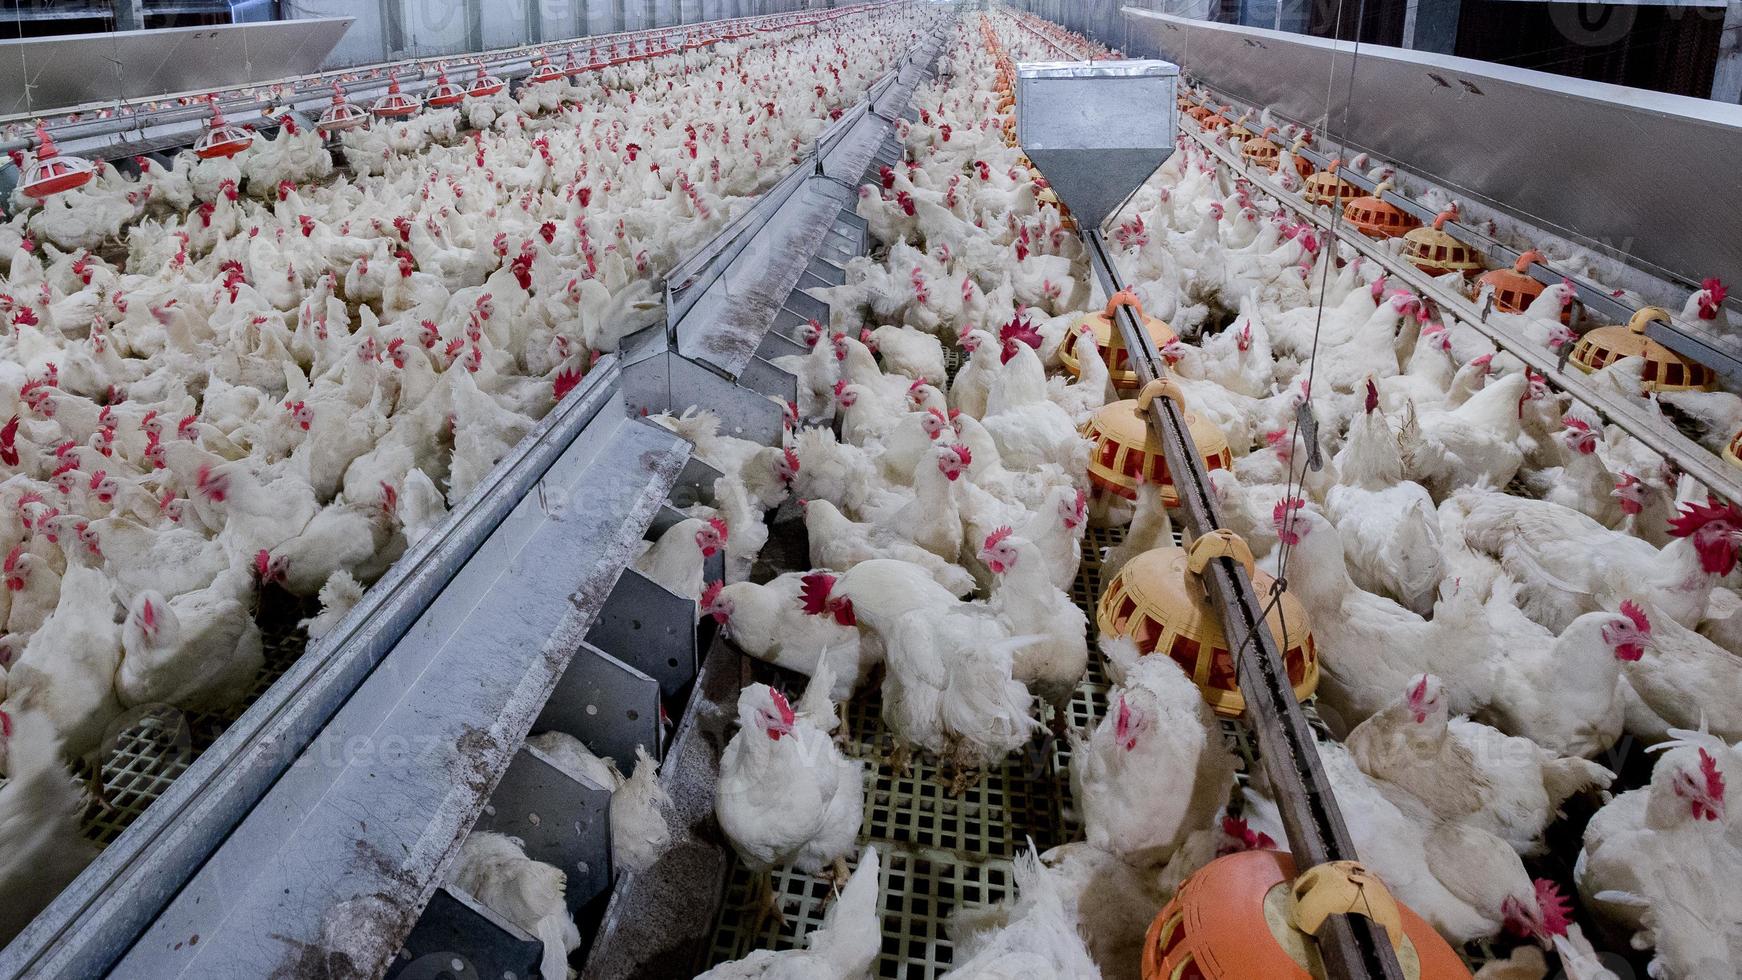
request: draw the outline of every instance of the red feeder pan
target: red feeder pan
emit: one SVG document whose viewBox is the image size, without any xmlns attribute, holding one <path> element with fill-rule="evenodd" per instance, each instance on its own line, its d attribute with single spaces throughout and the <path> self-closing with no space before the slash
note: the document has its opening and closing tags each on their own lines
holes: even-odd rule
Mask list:
<svg viewBox="0 0 1742 980">
<path fill-rule="evenodd" d="M 93 163 L 77 156 L 61 156 L 40 119 L 36 124 L 38 147 L 35 160 L 24 170 L 21 187 L 24 193 L 33 197 L 42 198 L 83 186 L 91 180 L 96 169 Z"/>
<path fill-rule="evenodd" d="M 505 90 L 507 84 L 501 79 L 487 73 L 482 63 L 477 66 L 477 75 L 468 90 L 468 95 L 481 98 L 497 95 Z"/>
<path fill-rule="evenodd" d="M 420 100 L 402 93 L 398 84 L 396 76 L 390 76 L 390 83 L 388 93 L 376 101 L 370 110 L 374 115 L 385 118 L 405 118 L 416 114 L 422 107 Z"/>
<path fill-rule="evenodd" d="M 425 100 L 427 105 L 440 108 L 458 105 L 463 102 L 467 94 L 466 90 L 450 82 L 445 73 L 445 66 L 438 68 L 438 81 L 429 91 Z"/>
<path fill-rule="evenodd" d="M 253 146 L 253 134 L 247 130 L 228 125 L 214 97 L 209 95 L 208 100 L 212 110 L 212 119 L 207 130 L 194 145 L 193 149 L 196 155 L 202 159 L 230 158 Z"/>
<path fill-rule="evenodd" d="M 528 79 L 528 84 L 539 84 L 560 81 L 566 77 L 563 70 L 550 61 L 546 60 L 535 67 Z"/>
</svg>

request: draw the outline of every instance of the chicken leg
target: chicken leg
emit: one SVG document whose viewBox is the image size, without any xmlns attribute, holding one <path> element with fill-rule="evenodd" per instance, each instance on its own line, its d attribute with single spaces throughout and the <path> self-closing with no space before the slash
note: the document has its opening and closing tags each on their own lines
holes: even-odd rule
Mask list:
<svg viewBox="0 0 1742 980">
<path fill-rule="evenodd" d="M 756 892 L 757 912 L 752 924 L 752 933 L 759 935 L 767 923 L 773 921 L 776 925 L 776 932 L 783 930 L 786 924 L 786 919 L 780 898 L 774 886 L 772 872 L 762 872 L 757 877 Z"/>
</svg>

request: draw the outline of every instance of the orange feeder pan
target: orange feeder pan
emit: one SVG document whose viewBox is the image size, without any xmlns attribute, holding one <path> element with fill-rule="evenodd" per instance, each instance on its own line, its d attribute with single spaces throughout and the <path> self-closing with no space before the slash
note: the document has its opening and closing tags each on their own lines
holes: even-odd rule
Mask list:
<svg viewBox="0 0 1742 980">
<path fill-rule="evenodd" d="M 1316 166 L 1301 155 L 1300 151 L 1310 143 L 1310 134 L 1303 134 L 1294 141 L 1290 151 L 1294 160 L 1294 165 L 1299 176 L 1304 180 L 1313 176 L 1316 172 Z"/>
<path fill-rule="evenodd" d="M 1151 926 L 1144 943 L 1141 973 L 1144 980 L 1316 980 L 1326 975 L 1313 938 L 1296 927 L 1296 871 L 1291 855 L 1272 850 L 1253 850 L 1220 857 L 1188 878 Z M 1451 947 L 1429 925 L 1405 905 L 1390 900 L 1370 903 L 1389 937 L 1406 980 L 1469 980 L 1471 973 Z"/>
<path fill-rule="evenodd" d="M 1232 111 L 1232 106 L 1224 106 L 1220 113 L 1212 114 L 1202 121 L 1203 129 L 1207 132 L 1215 132 L 1230 126 L 1231 122 L 1226 114 Z"/>
<path fill-rule="evenodd" d="M 253 134 L 247 130 L 228 125 L 216 101 L 215 95 L 208 95 L 208 101 L 212 111 L 212 118 L 206 131 L 193 146 L 194 153 L 201 159 L 230 158 L 248 149 L 253 145 Z"/>
<path fill-rule="evenodd" d="M 1256 569 L 1248 547 L 1229 531 L 1200 539 L 1193 553 L 1172 546 L 1147 551 L 1130 560 L 1104 588 L 1097 607 L 1097 623 L 1103 635 L 1130 637 L 1142 655 L 1167 655 L 1191 677 L 1205 700 L 1219 716 L 1237 718 L 1245 712 L 1245 701 L 1238 687 L 1237 674 L 1222 627 L 1198 576 L 1200 552 L 1233 557 L 1245 564 L 1256 594 L 1268 594 L 1274 578 Z M 1266 616 L 1267 625 L 1280 644 L 1289 681 L 1297 699 L 1306 699 L 1317 689 L 1319 666 L 1306 609 L 1286 590 Z"/>
<path fill-rule="evenodd" d="M 1102 313 L 1085 316 L 1077 322 L 1068 342 L 1059 347 L 1059 358 L 1073 377 L 1080 377 L 1081 367 L 1075 352 L 1074 339 L 1077 331 L 1086 326 L 1092 331 L 1104 362 L 1108 365 L 1113 385 L 1119 391 L 1136 391 L 1140 386 L 1140 380 L 1132 367 L 1122 336 L 1114 325 L 1114 310 L 1121 305 L 1132 307 L 1157 351 L 1177 338 L 1168 323 L 1144 314 L 1140 301 L 1130 291 L 1121 291 L 1113 296 Z"/>
<path fill-rule="evenodd" d="M 1538 251 L 1531 249 L 1521 254 L 1511 270 L 1502 269 L 1488 271 L 1478 278 L 1478 286 L 1489 286 L 1493 288 L 1492 297 L 1495 309 L 1508 313 L 1521 313 L 1544 291 L 1545 286 L 1527 272 L 1533 263 L 1546 263 L 1544 256 Z M 1564 311 L 1562 315 L 1563 323 L 1569 317 Z"/>
<path fill-rule="evenodd" d="M 1388 180 L 1379 184 L 1371 195 L 1354 198 L 1345 206 L 1344 218 L 1363 234 L 1370 238 L 1383 239 L 1397 237 L 1419 226 L 1421 222 L 1410 214 L 1384 201 L 1381 195 L 1392 186 Z"/>
<path fill-rule="evenodd" d="M 1246 140 L 1242 148 L 1242 156 L 1248 164 L 1273 172 L 1278 170 L 1281 150 L 1280 146 L 1269 138 L 1276 131 L 1276 127 L 1268 127 L 1260 138 Z"/>
<path fill-rule="evenodd" d="M 1306 177 L 1303 192 L 1304 199 L 1313 204 L 1325 204 L 1334 206 L 1353 201 L 1360 193 L 1357 187 L 1336 174 L 1341 165 L 1341 161 L 1333 159 L 1326 170 L 1314 173 Z"/>
<path fill-rule="evenodd" d="M 38 144 L 35 158 L 23 171 L 20 187 L 25 194 L 39 199 L 81 187 L 94 177 L 96 166 L 89 161 L 77 156 L 62 156 L 49 135 L 43 122 L 38 120 L 35 127 Z"/>
<path fill-rule="evenodd" d="M 1152 436 L 1147 420 L 1148 400 L 1142 396 L 1108 403 L 1084 424 L 1083 436 L 1094 444 L 1087 472 L 1095 498 L 1119 497 L 1135 501 L 1139 477 L 1161 487 L 1161 495 L 1167 507 L 1178 507 L 1179 495 L 1172 482 L 1161 445 Z M 1176 385 L 1157 381 L 1155 394 L 1174 398 L 1206 469 L 1231 469 L 1233 456 L 1218 426 L 1187 409 Z"/>
<path fill-rule="evenodd" d="M 1627 325 L 1611 325 L 1589 331 L 1578 340 L 1569 357 L 1570 362 L 1586 373 L 1591 373 L 1627 357 L 1643 357 L 1646 362 L 1643 373 L 1644 389 L 1650 391 L 1714 390 L 1716 383 L 1715 372 L 1707 366 L 1688 359 L 1644 335 L 1646 324 L 1654 319 L 1670 322 L 1670 315 L 1660 307 L 1644 307 L 1634 314 Z"/>
<path fill-rule="evenodd" d="M 1456 272 L 1466 277 L 1485 268 L 1480 253 L 1443 230 L 1444 223 L 1457 217 L 1457 209 L 1453 207 L 1437 215 L 1431 227 L 1419 227 L 1404 234 L 1403 258 L 1426 274 L 1437 277 Z"/>
</svg>

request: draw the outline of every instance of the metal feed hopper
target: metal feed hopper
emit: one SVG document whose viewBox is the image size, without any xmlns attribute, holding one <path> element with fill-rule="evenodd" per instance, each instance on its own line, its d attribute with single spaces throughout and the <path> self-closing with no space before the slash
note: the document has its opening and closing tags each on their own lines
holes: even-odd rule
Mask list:
<svg viewBox="0 0 1742 980">
<path fill-rule="evenodd" d="M 1085 231 L 1098 228 L 1168 157 L 1175 149 L 1177 65 L 1160 60 L 1115 60 L 1095 62 L 1040 62 L 1019 64 L 1016 105 L 1018 142 Z"/>
</svg>

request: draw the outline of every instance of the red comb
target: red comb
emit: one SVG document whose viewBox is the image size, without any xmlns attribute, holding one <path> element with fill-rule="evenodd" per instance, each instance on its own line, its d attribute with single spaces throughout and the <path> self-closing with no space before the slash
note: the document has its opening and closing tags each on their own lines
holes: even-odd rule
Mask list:
<svg viewBox="0 0 1742 980">
<path fill-rule="evenodd" d="M 1631 621 L 1641 633 L 1649 635 L 1651 631 L 1651 625 L 1645 612 L 1640 606 L 1631 600 L 1624 600 L 1620 606 L 1620 612 Z"/>
<path fill-rule="evenodd" d="M 836 580 L 834 576 L 824 573 L 813 573 L 802 577 L 800 598 L 805 612 L 811 615 L 821 615 L 829 611 L 830 595 Z"/>
<path fill-rule="evenodd" d="M 1377 409 L 1379 404 L 1379 392 L 1373 379 L 1369 378 L 1366 382 L 1366 387 L 1365 412 L 1370 413 Z"/>
<path fill-rule="evenodd" d="M 718 535 L 722 542 L 728 540 L 729 534 L 729 530 L 726 521 L 718 517 L 708 518 L 708 523 Z"/>
<path fill-rule="evenodd" d="M 1556 883 L 1547 879 L 1537 878 L 1534 882 L 1537 903 L 1544 931 L 1551 935 L 1565 935 L 1572 922 L 1570 901 L 1564 896 Z"/>
<path fill-rule="evenodd" d="M 1726 786 L 1724 777 L 1717 767 L 1715 758 L 1708 753 L 1706 749 L 1702 748 L 1699 751 L 1701 772 L 1705 782 L 1707 795 L 1714 800 L 1722 800 L 1725 794 Z M 1719 814 L 1708 807 L 1703 814 L 1707 820 L 1717 820 Z"/>
<path fill-rule="evenodd" d="M 958 444 L 950 447 L 957 457 L 962 466 L 972 466 L 972 454 L 970 448 L 964 444 Z"/>
<path fill-rule="evenodd" d="M 725 586 L 723 580 L 714 580 L 705 584 L 701 597 L 701 602 L 704 608 L 712 606 Z"/>
<path fill-rule="evenodd" d="M 796 716 L 787 698 L 778 690 L 770 689 L 771 698 L 784 724 L 791 725 L 795 720 Z"/>
<path fill-rule="evenodd" d="M 993 547 L 1008 538 L 1013 532 L 1011 527 L 1007 526 L 1000 526 L 990 533 L 984 541 L 983 549 L 988 549 Z"/>
</svg>

